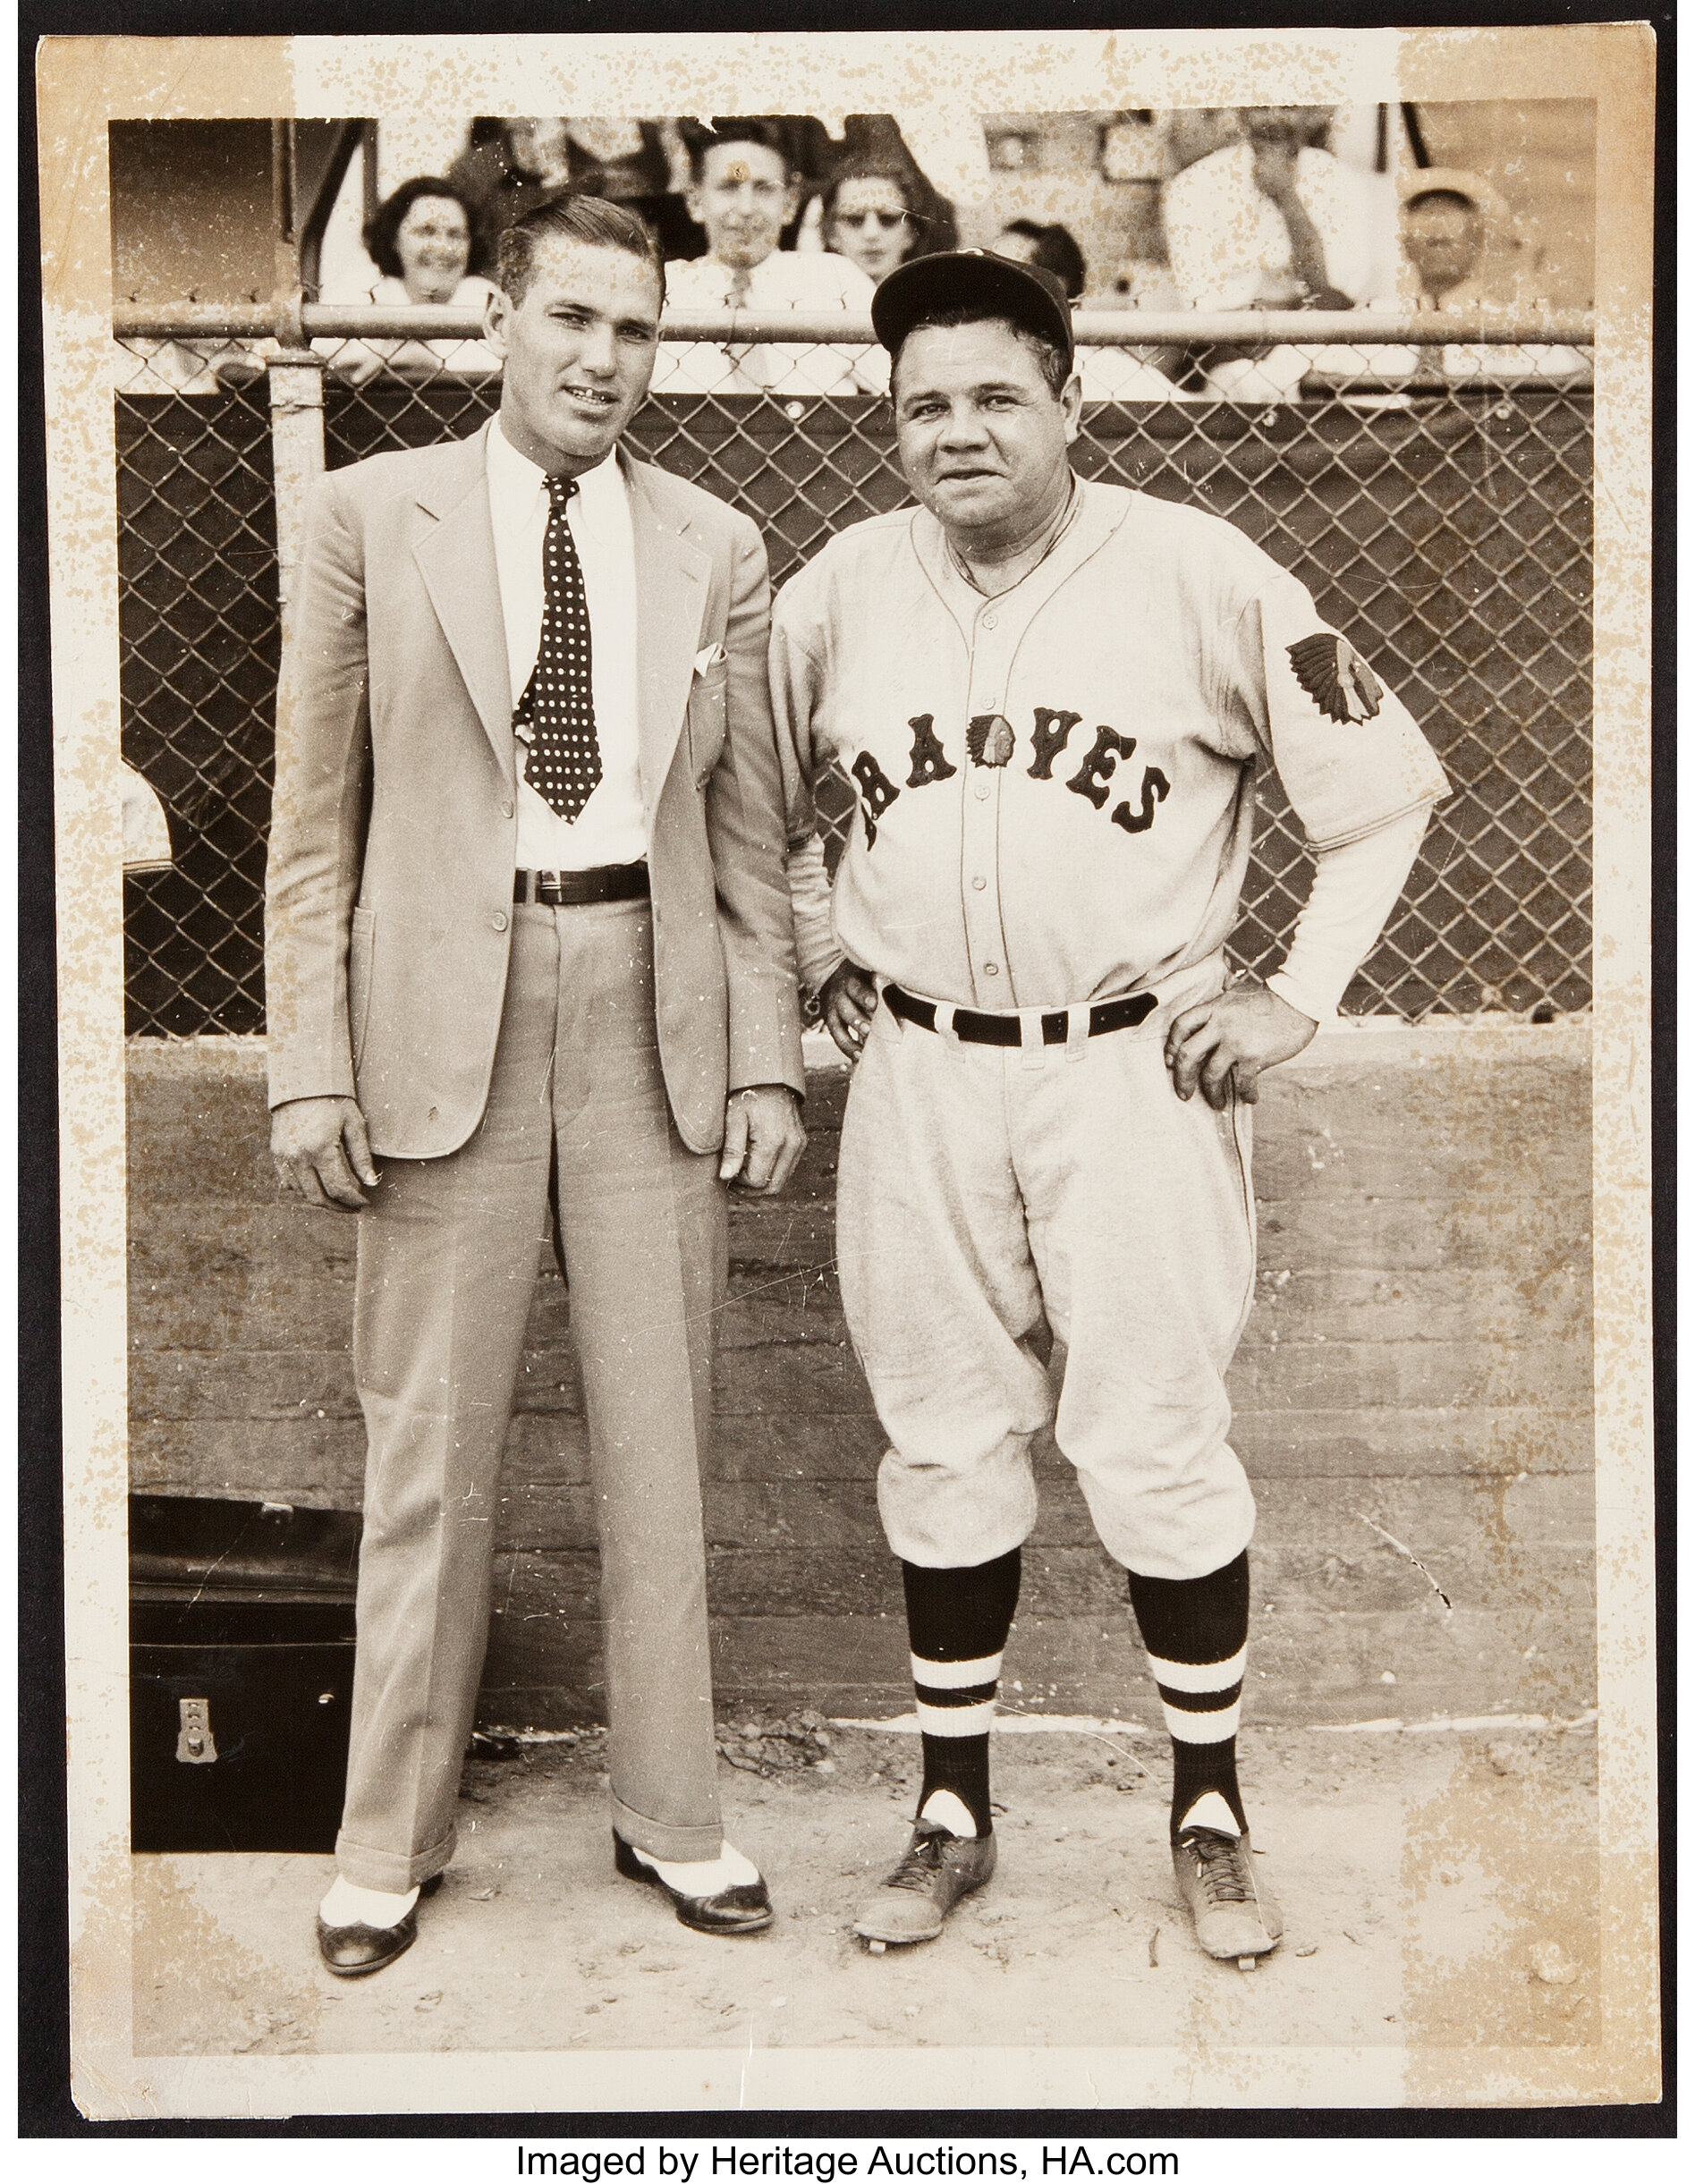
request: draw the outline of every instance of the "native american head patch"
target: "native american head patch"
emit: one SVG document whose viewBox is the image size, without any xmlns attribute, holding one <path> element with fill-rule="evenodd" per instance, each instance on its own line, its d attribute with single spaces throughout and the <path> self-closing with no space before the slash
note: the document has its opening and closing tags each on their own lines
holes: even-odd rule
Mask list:
<svg viewBox="0 0 1695 2184">
<path fill-rule="evenodd" d="M 1010 724 L 1000 715 L 974 716 L 967 730 L 968 750 L 972 762 L 981 767 L 1004 767 L 1009 761 L 1014 747 L 1014 734 Z"/>
<path fill-rule="evenodd" d="M 1369 667 L 1345 639 L 1331 632 L 1320 632 L 1287 648 L 1287 654 L 1301 685 L 1324 715 L 1336 723 L 1359 722 L 1375 718 L 1380 708 L 1383 689 Z"/>
</svg>

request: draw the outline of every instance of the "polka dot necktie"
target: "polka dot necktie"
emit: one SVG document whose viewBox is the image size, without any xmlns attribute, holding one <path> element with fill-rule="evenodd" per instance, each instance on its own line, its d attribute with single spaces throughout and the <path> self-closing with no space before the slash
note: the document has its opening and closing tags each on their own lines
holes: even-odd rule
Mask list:
<svg viewBox="0 0 1695 2184">
<path fill-rule="evenodd" d="M 514 714 L 514 732 L 528 747 L 523 777 L 557 815 L 569 823 L 577 819 L 603 775 L 595 722 L 590 625 L 581 566 L 567 519 L 568 503 L 577 489 L 576 478 L 550 474 L 546 480 L 551 504 L 543 547 L 545 606 L 536 665 Z"/>
</svg>

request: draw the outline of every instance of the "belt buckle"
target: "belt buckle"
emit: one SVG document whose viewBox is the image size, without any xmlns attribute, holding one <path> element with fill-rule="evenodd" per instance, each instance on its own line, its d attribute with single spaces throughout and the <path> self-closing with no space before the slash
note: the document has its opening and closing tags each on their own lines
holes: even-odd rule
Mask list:
<svg viewBox="0 0 1695 2184">
<path fill-rule="evenodd" d="M 545 905 L 558 907 L 564 905 L 564 894 L 562 874 L 555 872 L 538 872 L 536 876 L 537 902 Z"/>
</svg>

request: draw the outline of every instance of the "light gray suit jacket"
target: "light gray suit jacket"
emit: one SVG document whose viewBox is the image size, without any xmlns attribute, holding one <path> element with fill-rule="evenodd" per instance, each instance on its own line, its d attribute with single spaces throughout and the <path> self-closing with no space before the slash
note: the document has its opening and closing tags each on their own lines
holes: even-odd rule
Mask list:
<svg viewBox="0 0 1695 2184">
<path fill-rule="evenodd" d="M 436 1158 L 464 1144 L 483 1114 L 501 1017 L 513 921 L 517 743 L 486 483 L 487 427 L 469 440 L 375 458 L 328 474 L 314 487 L 278 703 L 275 791 L 266 892 L 270 1104 L 326 1094 L 357 1096 L 379 1156 Z M 726 1091 L 761 1082 L 803 1087 L 781 777 L 767 680 L 769 580 L 756 525 L 698 487 L 621 454 L 632 510 L 638 596 L 639 762 L 648 824 L 658 1037 L 668 1096 L 682 1138 L 702 1153 L 721 1144 Z M 716 646 L 724 655 L 702 673 L 698 657 Z"/>
</svg>

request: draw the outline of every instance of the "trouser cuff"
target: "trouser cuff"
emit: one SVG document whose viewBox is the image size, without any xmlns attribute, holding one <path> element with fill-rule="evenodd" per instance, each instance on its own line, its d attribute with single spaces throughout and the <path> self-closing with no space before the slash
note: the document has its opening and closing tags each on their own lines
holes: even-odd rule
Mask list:
<svg viewBox="0 0 1695 2184">
<path fill-rule="evenodd" d="M 717 1818 L 693 1826 L 658 1822 L 627 1807 L 614 1792 L 610 1799 L 614 1832 L 630 1846 L 661 1860 L 683 1862 L 716 1860 L 723 1847 L 722 1821 Z"/>
<path fill-rule="evenodd" d="M 356 1886 L 390 1893 L 404 1893 L 445 1870 L 456 1849 L 456 1831 L 452 1827 L 435 1846 L 409 1855 L 381 1850 L 353 1841 L 344 1832 L 338 1833 L 335 1855 L 339 1875 Z"/>
</svg>

